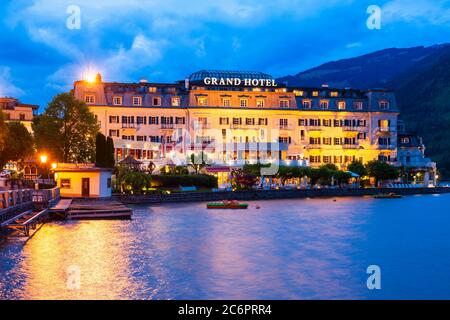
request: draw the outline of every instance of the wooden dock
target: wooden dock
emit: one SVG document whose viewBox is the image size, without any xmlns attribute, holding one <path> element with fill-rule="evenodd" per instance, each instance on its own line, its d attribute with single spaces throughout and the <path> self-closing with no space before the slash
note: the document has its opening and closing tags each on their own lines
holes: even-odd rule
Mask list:
<svg viewBox="0 0 450 320">
<path fill-rule="evenodd" d="M 48 215 L 48 211 L 49 210 L 45 209 L 41 211 L 36 211 L 30 210 L 23 212 L 1 223 L 0 227 L 7 229 L 17 235 L 30 236 L 30 230 L 37 230 L 38 226 L 42 225 L 45 221 Z"/>
<path fill-rule="evenodd" d="M 132 215 L 132 209 L 126 206 L 120 202 L 115 201 L 99 200 L 74 200 L 68 205 L 67 212 L 67 218 L 70 219 L 131 219 Z"/>
</svg>

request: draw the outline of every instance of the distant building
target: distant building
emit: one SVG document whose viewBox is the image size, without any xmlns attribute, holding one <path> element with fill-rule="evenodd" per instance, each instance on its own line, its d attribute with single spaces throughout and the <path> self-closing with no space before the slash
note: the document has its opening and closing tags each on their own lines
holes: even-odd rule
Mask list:
<svg viewBox="0 0 450 320">
<path fill-rule="evenodd" d="M 59 188 L 60 186 L 60 194 L 64 197 L 75 197 L 98 198 L 107 198 L 111 196 L 112 192 L 111 180 L 112 174 L 112 169 L 100 168 L 95 166 L 95 164 L 76 164 L 58 163 L 51 169 L 55 174 L 55 180 Z"/>
<path fill-rule="evenodd" d="M 32 132 L 31 126 L 33 118 L 37 113 L 39 106 L 35 105 L 21 103 L 18 99 L 9 97 L 0 97 L 0 108 L 6 116 L 6 121 L 18 121 L 24 124 L 28 131 Z"/>
</svg>

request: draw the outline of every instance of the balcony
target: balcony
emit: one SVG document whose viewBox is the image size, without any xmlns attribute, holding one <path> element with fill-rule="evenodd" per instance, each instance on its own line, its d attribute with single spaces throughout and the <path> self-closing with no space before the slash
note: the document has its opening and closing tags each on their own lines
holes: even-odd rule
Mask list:
<svg viewBox="0 0 450 320">
<path fill-rule="evenodd" d="M 306 129 L 308 131 L 322 131 L 322 128 L 319 126 L 307 126 Z"/>
<path fill-rule="evenodd" d="M 293 126 L 289 125 L 279 125 L 279 130 L 292 130 L 293 128 Z"/>
<path fill-rule="evenodd" d="M 357 144 L 343 144 L 342 147 L 344 149 L 353 149 L 355 150 L 360 148 L 361 147 Z"/>
</svg>

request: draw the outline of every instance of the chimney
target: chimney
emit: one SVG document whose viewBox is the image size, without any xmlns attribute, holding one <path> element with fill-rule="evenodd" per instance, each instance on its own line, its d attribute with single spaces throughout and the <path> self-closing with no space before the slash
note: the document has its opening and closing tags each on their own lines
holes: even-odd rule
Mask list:
<svg viewBox="0 0 450 320">
<path fill-rule="evenodd" d="M 97 73 L 96 75 L 95 82 L 97 83 L 101 83 L 102 81 L 102 77 L 100 73 Z"/>
<path fill-rule="evenodd" d="M 185 78 L 185 89 L 188 90 L 189 88 L 189 78 Z"/>
</svg>

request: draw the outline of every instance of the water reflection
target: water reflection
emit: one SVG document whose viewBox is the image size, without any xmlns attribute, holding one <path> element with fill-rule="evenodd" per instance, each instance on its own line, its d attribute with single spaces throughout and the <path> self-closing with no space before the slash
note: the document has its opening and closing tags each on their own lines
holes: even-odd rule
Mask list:
<svg viewBox="0 0 450 320">
<path fill-rule="evenodd" d="M 416 283 L 416 290 L 404 292 L 403 287 L 407 280 L 400 270 L 413 260 L 411 253 L 399 251 L 399 246 L 414 245 L 420 242 L 420 227 L 429 226 L 424 232 L 427 239 L 441 240 L 448 245 L 450 237 L 440 229 L 449 219 L 441 210 L 443 204 L 450 204 L 450 197 L 446 195 L 437 197 L 426 196 L 392 200 L 376 200 L 365 198 L 282 200 L 251 202 L 248 210 L 227 211 L 219 210 L 206 210 L 204 203 L 136 206 L 133 221 L 77 221 L 48 223 L 29 242 L 11 241 L 0 246 L 0 298 L 29 299 L 253 299 L 369 298 L 429 295 L 447 296 L 449 290 L 437 284 L 428 291 L 423 289 L 424 281 Z M 365 267 L 375 262 L 382 266 L 385 282 L 391 289 L 376 293 L 367 291 Z M 426 272 L 433 259 L 439 259 L 442 267 L 450 261 L 446 252 L 433 257 L 428 250 L 421 250 L 422 264 L 415 264 L 414 272 Z M 67 287 L 68 276 L 67 270 L 74 265 L 81 271 L 79 291 Z M 434 268 L 433 274 L 441 275 L 440 283 L 449 279 L 444 268 Z M 432 242 L 422 240 L 422 246 L 431 246 Z"/>
</svg>

